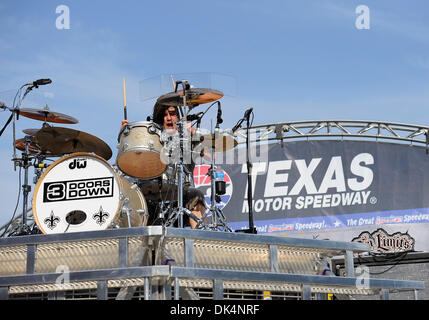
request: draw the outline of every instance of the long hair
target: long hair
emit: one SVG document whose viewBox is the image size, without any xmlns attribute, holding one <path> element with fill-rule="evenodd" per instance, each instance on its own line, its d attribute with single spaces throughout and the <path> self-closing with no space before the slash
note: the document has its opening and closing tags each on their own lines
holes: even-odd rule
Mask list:
<svg viewBox="0 0 429 320">
<path fill-rule="evenodd" d="M 152 115 L 153 122 L 157 123 L 158 125 L 163 126 L 164 120 L 165 110 L 166 110 L 171 106 L 167 105 L 161 104 L 158 102 L 156 102 L 153 109 L 153 117 Z M 177 113 L 177 107 L 175 107 Z"/>
</svg>

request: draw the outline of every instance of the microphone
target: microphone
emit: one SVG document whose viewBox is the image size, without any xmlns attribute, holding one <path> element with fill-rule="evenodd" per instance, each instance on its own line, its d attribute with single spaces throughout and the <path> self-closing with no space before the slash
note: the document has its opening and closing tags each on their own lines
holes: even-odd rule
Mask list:
<svg viewBox="0 0 429 320">
<path fill-rule="evenodd" d="M 233 133 L 239 129 L 244 121 L 247 120 L 248 122 L 251 113 L 253 110 L 253 108 L 249 108 L 251 109 L 246 110 L 242 119 L 240 119 L 237 123 L 232 129 L 232 133 Z"/>
<path fill-rule="evenodd" d="M 201 115 L 202 117 L 203 112 L 199 112 L 199 113 L 191 115 L 187 115 L 186 120 L 188 121 L 192 121 L 200 119 Z"/>
<path fill-rule="evenodd" d="M 0 101 L 0 109 L 6 109 L 6 106 L 4 102 Z"/>
<path fill-rule="evenodd" d="M 223 119 L 221 117 L 222 115 L 221 104 L 218 100 L 217 104 L 218 102 L 218 106 L 217 119 L 216 128 L 219 128 L 219 124 L 223 123 Z"/>
<path fill-rule="evenodd" d="M 250 115 L 253 110 L 253 107 L 245 111 L 244 118 L 245 119 L 248 121 Z"/>
<path fill-rule="evenodd" d="M 52 83 L 52 80 L 50 79 L 39 79 L 33 82 L 25 84 L 27 85 L 34 86 L 36 87 L 40 85 L 44 85 Z"/>
</svg>

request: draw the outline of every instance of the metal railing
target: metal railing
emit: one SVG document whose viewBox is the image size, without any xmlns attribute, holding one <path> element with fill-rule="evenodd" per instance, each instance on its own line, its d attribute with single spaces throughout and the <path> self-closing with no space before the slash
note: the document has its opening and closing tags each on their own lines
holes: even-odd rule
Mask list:
<svg viewBox="0 0 429 320">
<path fill-rule="evenodd" d="M 378 294 L 387 299 L 390 291 L 416 291 L 425 289 L 422 281 L 378 279 L 368 279 L 364 287 L 360 285 L 361 281 L 354 273 L 353 254 L 369 251 L 369 246 L 361 243 L 342 242 L 323 240 L 284 238 L 262 235 L 169 228 L 152 226 L 47 235 L 30 235 L 0 239 L 0 299 L 8 299 L 9 295 L 31 293 L 57 293 L 69 290 L 96 290 L 98 299 L 108 299 L 109 288 L 120 288 L 116 299 L 132 297 L 136 287 L 143 287 L 143 299 L 167 300 L 193 297 L 198 298 L 193 289 L 212 289 L 214 300 L 223 299 L 227 290 L 265 291 L 275 292 L 298 292 L 303 299 L 311 299 L 313 294 L 323 295 L 329 293 L 341 295 L 369 295 Z M 324 275 L 331 258 L 341 255 L 346 261 L 345 276 Z"/>
<path fill-rule="evenodd" d="M 428 134 L 429 130 L 428 126 L 415 125 L 389 122 L 361 120 L 312 120 L 310 121 L 303 121 L 285 122 L 255 125 L 250 128 L 251 139 L 251 143 L 276 140 L 281 140 L 312 139 L 333 137 L 338 138 L 353 138 L 364 139 L 391 140 L 398 142 L 423 145 L 428 146 L 429 142 Z M 246 133 L 246 129 L 241 129 L 235 132 L 235 135 L 240 138 L 239 144 L 245 143 Z"/>
</svg>

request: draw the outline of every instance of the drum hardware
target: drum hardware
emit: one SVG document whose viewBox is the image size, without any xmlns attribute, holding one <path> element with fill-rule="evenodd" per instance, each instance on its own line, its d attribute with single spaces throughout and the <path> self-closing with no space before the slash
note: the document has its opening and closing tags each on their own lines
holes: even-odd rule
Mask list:
<svg viewBox="0 0 429 320">
<path fill-rule="evenodd" d="M 226 224 L 226 219 L 222 211 L 215 203 L 220 202 L 220 195 L 225 194 L 225 184 L 224 180 L 222 185 L 216 175 L 217 174 L 215 164 L 215 153 L 218 146 L 214 143 L 210 143 L 211 147 L 211 164 L 209 169 L 207 175 L 209 175 L 211 180 L 211 203 L 201 222 L 196 226 L 200 228 L 200 224 L 204 221 L 207 216 L 211 216 L 212 223 L 208 225 L 208 228 L 214 230 L 233 232 L 232 231 Z M 215 137 L 218 135 L 215 133 L 209 137 Z M 216 124 L 216 129 L 219 129 L 219 120 L 217 126 Z"/>
<path fill-rule="evenodd" d="M 191 211 L 184 207 L 183 202 L 183 191 L 184 169 L 184 151 L 183 151 L 185 139 L 184 132 L 184 128 L 187 117 L 187 106 L 192 105 L 192 103 L 188 104 L 187 101 L 188 91 L 192 89 L 188 81 L 184 80 L 175 82 L 175 91 L 173 95 L 176 102 L 178 102 L 180 96 L 184 100 L 174 104 L 179 112 L 179 120 L 176 124 L 178 129 L 179 145 L 179 157 L 177 165 L 178 181 L 177 191 L 178 195 L 178 206 L 169 215 L 167 219 L 166 226 L 172 225 L 178 220 L 178 227 L 183 229 L 183 220 L 184 214 L 188 214 L 189 218 L 197 222 L 197 226 L 202 224 L 203 220 L 196 217 Z M 158 102 L 168 101 L 170 104 L 172 100 L 169 100 L 168 95 L 159 98 Z M 177 92 L 179 83 L 183 87 L 182 94 Z"/>
<path fill-rule="evenodd" d="M 129 197 L 128 197 L 123 194 L 120 195 L 120 200 L 123 201 L 123 206 L 121 210 L 121 213 L 122 217 L 126 217 L 127 219 L 129 229 L 132 226 L 131 221 L 131 210 L 132 210 L 128 205 L 130 201 Z M 133 186 L 130 187 L 133 188 Z M 140 211 L 139 209 L 138 211 Z"/>
<path fill-rule="evenodd" d="M 31 187 L 28 183 L 29 178 L 28 173 L 29 167 L 32 166 L 31 160 L 34 158 L 30 155 L 29 148 L 33 139 L 31 136 L 25 136 L 23 139 L 24 146 L 24 150 L 22 153 L 22 157 L 20 158 L 15 157 L 13 160 L 16 168 L 18 166 L 24 169 L 24 182 L 22 186 L 23 195 L 22 220 L 20 228 L 17 234 L 29 234 L 30 231 L 27 223 L 28 201 L 28 196 L 31 191 Z"/>
<path fill-rule="evenodd" d="M 43 160 L 45 160 L 46 156 L 43 154 L 38 154 L 37 156 L 36 154 L 37 163 L 34 164 L 34 172 L 35 176 L 33 178 L 33 183 L 36 184 L 37 184 L 37 182 L 40 178 L 43 172 L 43 169 L 45 169 L 49 167 L 49 164 L 44 163 Z"/>
<path fill-rule="evenodd" d="M 127 218 L 128 226 L 129 227 L 131 227 L 131 220 L 130 215 L 131 209 L 126 206 L 126 203 L 125 206 L 121 209 L 122 211 L 121 210 L 121 215 L 122 217 L 126 217 Z"/>
</svg>

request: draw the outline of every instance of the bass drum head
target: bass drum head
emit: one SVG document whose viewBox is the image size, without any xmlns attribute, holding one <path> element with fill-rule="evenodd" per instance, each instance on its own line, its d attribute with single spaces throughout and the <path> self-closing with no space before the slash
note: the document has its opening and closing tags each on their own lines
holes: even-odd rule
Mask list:
<svg viewBox="0 0 429 320">
<path fill-rule="evenodd" d="M 143 196 L 137 188 L 132 188 L 132 184 L 117 174 L 110 164 L 102 158 L 93 154 L 85 153 L 74 153 L 55 161 L 40 178 L 35 187 L 33 198 L 33 215 L 38 226 L 44 234 L 103 230 L 108 228 L 125 225 L 121 212 L 127 209 L 133 219 L 131 226 L 137 226 L 144 225 L 146 219 L 142 218 L 147 214 L 147 207 Z M 136 215 L 142 215 L 141 220 Z"/>
</svg>

